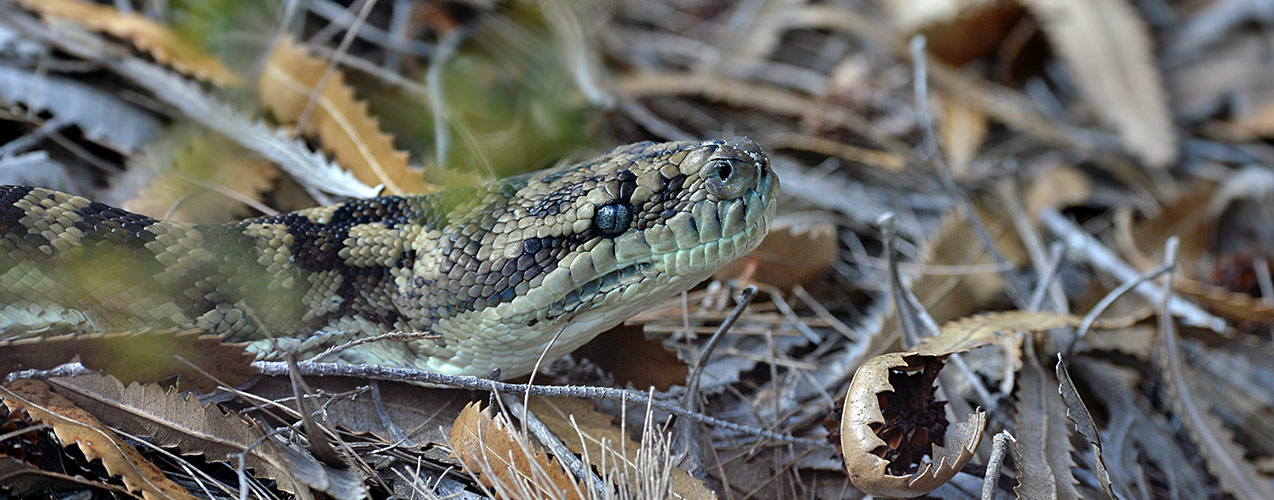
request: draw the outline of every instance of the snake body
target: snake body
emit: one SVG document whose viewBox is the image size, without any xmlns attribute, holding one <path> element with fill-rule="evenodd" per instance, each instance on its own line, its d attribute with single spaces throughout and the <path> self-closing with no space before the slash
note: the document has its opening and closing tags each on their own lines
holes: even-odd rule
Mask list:
<svg viewBox="0 0 1274 500">
<path fill-rule="evenodd" d="M 162 328 L 198 328 L 246 343 L 262 359 L 278 358 L 277 338 L 297 338 L 302 354 L 389 332 L 433 332 L 439 339 L 368 342 L 338 352 L 339 361 L 419 368 L 449 374 L 487 375 L 497 368 L 504 379 L 527 374 L 545 350 L 549 360 L 565 354 L 639 311 L 691 287 L 760 243 L 774 215 L 778 182 L 759 146 L 747 138 L 696 142 L 641 143 L 618 147 L 592 160 L 500 180 L 484 186 L 425 195 L 352 200 L 329 206 L 223 224 L 192 224 L 158 220 L 55 191 L 23 186 L 0 186 L 0 340 L 64 333 L 128 331 Z"/>
</svg>

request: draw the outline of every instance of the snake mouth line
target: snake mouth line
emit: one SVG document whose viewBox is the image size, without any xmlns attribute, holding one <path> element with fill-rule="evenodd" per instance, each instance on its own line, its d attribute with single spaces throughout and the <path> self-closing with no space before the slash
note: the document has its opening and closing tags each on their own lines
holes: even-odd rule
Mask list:
<svg viewBox="0 0 1274 500">
<path fill-rule="evenodd" d="M 720 248 L 721 241 L 729 241 L 733 246 L 731 259 L 740 257 L 760 242 L 759 238 L 747 247 L 738 246 L 741 241 L 754 237 L 761 228 L 769 223 L 768 208 L 763 199 L 758 199 L 760 205 L 754 209 L 760 212 L 755 221 L 744 226 L 731 235 L 685 248 L 661 252 L 653 252 L 647 256 L 618 265 L 610 271 L 590 280 L 574 289 L 548 306 L 547 320 L 553 320 L 563 314 L 573 312 L 597 294 L 605 295 L 621 287 L 631 278 L 650 275 L 654 267 L 661 262 L 676 261 L 679 256 L 690 256 L 696 251 L 701 251 L 714 244 Z M 722 259 L 721 250 L 714 256 L 714 260 Z M 698 283 L 687 283 L 686 288 Z M 639 281 L 629 285 L 640 285 Z"/>
</svg>

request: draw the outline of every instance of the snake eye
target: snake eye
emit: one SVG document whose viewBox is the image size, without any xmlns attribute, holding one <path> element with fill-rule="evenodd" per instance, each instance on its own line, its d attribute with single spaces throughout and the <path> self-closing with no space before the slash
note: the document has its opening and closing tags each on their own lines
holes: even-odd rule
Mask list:
<svg viewBox="0 0 1274 500">
<path fill-rule="evenodd" d="M 633 219 L 633 207 L 627 203 L 620 201 L 615 201 L 597 208 L 592 219 L 593 227 L 598 234 L 607 237 L 615 237 L 627 231 Z"/>
<path fill-rule="evenodd" d="M 743 195 L 746 191 L 755 187 L 757 178 L 757 167 L 754 163 L 734 158 L 720 158 L 707 162 L 700 174 L 705 178 L 708 191 L 722 199 L 734 199 Z"/>
</svg>

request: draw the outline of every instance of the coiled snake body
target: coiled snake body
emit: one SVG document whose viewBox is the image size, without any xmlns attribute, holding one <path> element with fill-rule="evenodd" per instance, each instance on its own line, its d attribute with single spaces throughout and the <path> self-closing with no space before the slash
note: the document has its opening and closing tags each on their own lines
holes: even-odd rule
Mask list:
<svg viewBox="0 0 1274 500">
<path fill-rule="evenodd" d="M 426 331 L 441 335 L 441 339 L 364 343 L 338 353 L 340 361 L 420 368 L 450 374 L 486 375 L 497 368 L 504 378 L 527 374 L 546 347 L 548 360 L 567 353 L 637 312 L 699 283 L 725 264 L 756 247 L 773 219 L 778 182 L 760 148 L 747 138 L 699 142 L 641 143 L 616 148 L 593 160 L 500 180 L 479 188 L 451 190 L 431 195 L 367 199 L 219 225 L 199 225 L 157 220 L 59 192 L 23 186 L 0 186 L 0 340 L 72 332 L 104 332 L 177 327 L 202 329 L 248 343 L 261 359 L 276 357 L 275 337 L 299 338 L 302 352 L 314 352 L 355 339 L 395 331 Z"/>
</svg>

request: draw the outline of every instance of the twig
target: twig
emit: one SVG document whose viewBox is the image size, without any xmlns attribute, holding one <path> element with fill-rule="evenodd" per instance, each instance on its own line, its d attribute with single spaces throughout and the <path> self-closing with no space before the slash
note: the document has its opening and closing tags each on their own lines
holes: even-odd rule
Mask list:
<svg viewBox="0 0 1274 500">
<path fill-rule="evenodd" d="M 912 38 L 910 45 L 914 71 L 913 80 L 913 89 L 915 104 L 921 123 L 921 127 L 928 155 L 932 158 L 935 170 L 946 191 L 954 197 L 966 213 L 966 218 L 975 231 L 992 260 L 998 264 L 1007 262 L 966 191 L 956 182 L 940 149 L 928 103 L 928 58 L 925 52 L 926 38 L 922 35 L 917 35 Z M 1001 276 L 1011 297 L 1020 309 L 1026 306 L 1026 302 L 1013 277 L 1012 269 L 1001 269 Z"/>
<path fill-rule="evenodd" d="M 1173 268 L 1166 264 L 1125 282 L 1108 293 L 1094 306 L 1084 318 L 1067 348 L 1065 357 L 1071 357 L 1077 344 L 1087 333 L 1100 315 L 1119 298 L 1140 285 L 1156 278 Z"/>
<path fill-rule="evenodd" d="M 702 349 L 694 369 L 687 380 L 687 388 L 681 400 L 683 407 L 690 408 L 692 404 L 696 406 L 697 395 L 701 378 L 708 360 L 715 349 L 746 308 L 754 299 L 758 289 L 755 285 L 741 290 L 737 305 L 721 324 Z"/>
<path fill-rule="evenodd" d="M 295 126 L 297 130 L 303 130 L 326 86 L 330 83 L 331 79 L 336 73 L 341 61 L 360 28 L 365 22 L 368 15 L 378 0 L 364 0 L 354 21 L 350 26 L 337 48 L 334 56 L 328 63 L 310 95 L 305 107 L 296 121 Z"/>
<path fill-rule="evenodd" d="M 1007 441 L 1012 441 L 1016 443 L 1014 436 L 1006 430 L 994 435 L 993 446 L 991 454 L 984 477 L 983 486 L 981 494 L 981 500 L 993 500 L 995 497 L 996 488 L 1001 472 L 1001 467 L 1005 454 Z"/>
<path fill-rule="evenodd" d="M 1064 261 L 1067 247 L 1059 242 L 1054 242 L 1050 247 L 1050 255 L 1045 275 L 1043 274 L 1032 295 L 1028 308 L 1031 311 L 1037 311 L 1041 307 L 1046 295 L 1053 286 L 1056 279 L 1060 274 L 1061 265 Z M 1064 294 L 1061 299 L 1065 301 Z"/>
<path fill-rule="evenodd" d="M 1131 281 L 1138 277 L 1139 273 L 1105 246 L 1074 223 L 1055 210 L 1047 209 L 1041 213 L 1040 219 L 1049 230 L 1068 247 L 1068 256 L 1083 261 L 1106 272 L 1121 281 Z M 1156 303 L 1162 301 L 1167 297 L 1169 309 L 1173 315 L 1179 316 L 1184 324 L 1201 328 L 1206 328 L 1218 333 L 1229 334 L 1229 327 L 1225 321 L 1205 311 L 1198 306 L 1172 294 L 1152 282 L 1142 282 L 1131 289 L 1148 300 Z"/>
<path fill-rule="evenodd" d="M 374 336 L 355 339 L 340 345 L 334 346 L 304 361 L 306 362 L 317 363 L 327 357 L 356 346 L 374 342 L 387 341 L 397 341 L 402 342 L 414 340 L 429 340 L 441 338 L 441 335 L 428 332 L 392 332 Z"/>
</svg>

